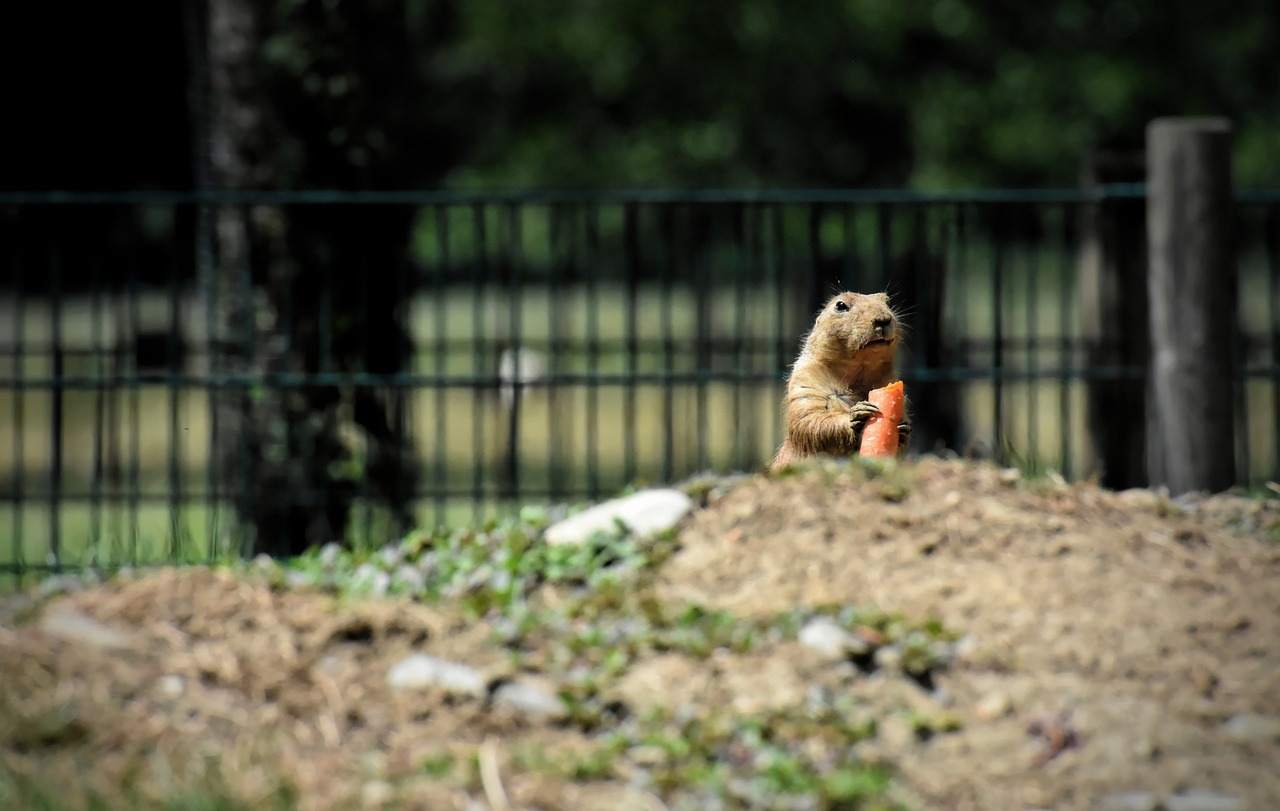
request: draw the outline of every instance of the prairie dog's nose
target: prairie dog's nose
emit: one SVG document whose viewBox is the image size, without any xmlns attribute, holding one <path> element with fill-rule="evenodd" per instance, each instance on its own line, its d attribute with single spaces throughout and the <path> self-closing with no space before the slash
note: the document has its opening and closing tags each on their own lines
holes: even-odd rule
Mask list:
<svg viewBox="0 0 1280 811">
<path fill-rule="evenodd" d="M 886 339 L 893 337 L 895 327 L 893 318 L 889 317 L 883 317 L 873 320 L 873 327 L 876 337 Z"/>
</svg>

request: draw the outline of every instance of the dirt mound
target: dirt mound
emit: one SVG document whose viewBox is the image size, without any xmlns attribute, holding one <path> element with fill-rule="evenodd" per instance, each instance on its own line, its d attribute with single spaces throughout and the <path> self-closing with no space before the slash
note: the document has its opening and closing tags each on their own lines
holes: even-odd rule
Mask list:
<svg viewBox="0 0 1280 811">
<path fill-rule="evenodd" d="M 398 549 L 387 565 L 418 571 L 420 594 L 457 594 L 439 601 L 341 596 L 341 590 L 292 587 L 282 570 L 163 569 L 53 599 L 0 632 L 0 792 L 37 783 L 61 808 L 67 785 L 107 799 L 132 786 L 131 806 L 172 804 L 174 795 L 226 798 L 220 807 L 287 808 L 672 808 L 878 808 L 897 801 L 916 809 L 1092 808 L 1102 801 L 1152 808 L 1164 796 L 1207 790 L 1218 806 L 1268 810 L 1280 802 L 1280 553 L 1277 502 L 1223 497 L 1174 501 L 1150 492 L 1109 493 L 1048 478 L 1030 481 L 989 466 L 927 460 L 888 468 L 832 463 L 721 488 L 658 553 L 602 556 L 598 578 L 564 582 L 547 575 L 521 600 L 496 601 L 515 554 L 551 555 L 523 524 L 496 547 L 493 532 L 465 534 L 474 569 L 444 566 L 441 550 Z M 418 689 L 397 689 L 389 675 L 417 653 L 458 665 L 463 675 Z M 500 699 L 512 684 L 524 690 L 521 703 Z M 483 617 L 467 616 L 463 606 L 483 604 Z M 832 656 L 830 638 L 850 649 Z M 563 711 L 538 710 L 551 697 Z"/>
<path fill-rule="evenodd" d="M 1275 502 L 1224 497 L 1175 501 L 1149 491 L 1114 493 L 1049 478 L 1028 482 L 1014 472 L 936 460 L 877 475 L 852 475 L 834 464 L 781 480 L 756 479 L 692 518 L 680 535 L 681 550 L 659 575 L 658 592 L 662 599 L 693 602 L 751 615 L 807 603 L 850 603 L 934 618 L 967 636 L 960 659 L 937 681 L 965 728 L 894 754 L 908 781 L 933 808 L 1087 807 L 1095 798 L 1121 791 L 1211 789 L 1251 800 L 1250 809 L 1280 804 L 1280 741 L 1236 742 L 1223 726 L 1234 717 L 1280 715 L 1280 547 L 1274 540 L 1280 512 Z M 1041 766 L 1042 751 L 1027 728 L 1037 724 L 1068 727 L 1077 746 Z"/>
<path fill-rule="evenodd" d="M 485 643 L 487 627 L 404 601 L 346 603 L 315 593 L 279 591 L 259 577 L 253 583 L 229 572 L 198 569 L 165 571 L 71 595 L 46 606 L 41 621 L 0 637 L 0 674 L 9 700 L 0 702 L 0 737 L 9 742 L 7 767 L 43 783 L 73 785 L 85 780 L 84 764 L 94 763 L 86 791 L 114 800 L 131 773 L 147 777 L 138 783 L 152 794 L 130 799 L 160 805 L 174 788 L 200 796 L 207 791 L 248 807 L 360 807 L 363 791 L 378 794 L 381 776 L 415 770 L 455 744 L 477 743 L 488 733 L 506 733 L 501 724 L 486 725 L 479 704 L 434 692 L 393 691 L 385 683 L 389 666 L 427 644 L 440 656 L 458 655 L 481 667 L 501 661 L 502 652 Z M 99 622 L 116 633 L 109 646 L 94 641 L 94 630 L 77 635 L 63 617 Z M 157 753 L 178 777 L 155 772 Z"/>
</svg>

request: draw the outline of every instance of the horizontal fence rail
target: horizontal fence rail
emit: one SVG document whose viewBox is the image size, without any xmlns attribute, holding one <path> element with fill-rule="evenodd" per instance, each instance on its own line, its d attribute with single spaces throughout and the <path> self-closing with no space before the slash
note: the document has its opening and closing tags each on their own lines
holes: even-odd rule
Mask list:
<svg viewBox="0 0 1280 811">
<path fill-rule="evenodd" d="M 1095 223 L 1144 200 L 1141 183 L 1076 190 L 984 190 L 939 194 L 871 190 L 559 192 L 508 194 L 433 192 L 0 192 L 0 573 L 167 560 L 205 560 L 257 550 L 283 555 L 329 539 L 376 546 L 415 526 L 455 524 L 509 513 L 520 505 L 595 500 L 634 485 L 677 481 L 699 471 L 760 470 L 782 439 L 781 397 L 790 365 L 820 303 L 836 290 L 888 291 L 906 329 L 898 364 L 913 404 L 913 452 L 954 452 L 1078 478 L 1098 474 L 1097 411 L 1113 392 L 1142 393 L 1147 370 L 1106 346 L 1089 319 L 1095 265 L 1123 240 L 1142 242 L 1143 233 L 1099 231 Z M 1239 190 L 1236 203 L 1240 297 L 1236 402 L 1239 482 L 1255 486 L 1280 476 L 1280 190 Z"/>
</svg>

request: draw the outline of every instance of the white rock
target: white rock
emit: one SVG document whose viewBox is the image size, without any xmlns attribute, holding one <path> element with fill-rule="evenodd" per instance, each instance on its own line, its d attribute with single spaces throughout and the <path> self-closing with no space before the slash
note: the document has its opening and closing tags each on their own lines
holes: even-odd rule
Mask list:
<svg viewBox="0 0 1280 811">
<path fill-rule="evenodd" d="M 74 611 L 59 609 L 44 615 L 40 622 L 40 628 L 46 633 L 66 640 L 96 648 L 112 650 L 131 649 L 135 644 L 135 637 L 111 628 L 89 617 Z"/>
<path fill-rule="evenodd" d="M 451 693 L 478 696 L 483 696 L 486 692 L 485 678 L 473 668 L 424 654 L 413 654 L 398 663 L 389 670 L 387 680 L 388 686 L 398 689 L 418 689 L 431 686 L 438 686 Z"/>
<path fill-rule="evenodd" d="M 177 697 L 181 695 L 185 692 L 186 680 L 180 675 L 171 674 L 163 677 L 158 681 L 158 688 L 161 693 L 169 697 Z"/>
<path fill-rule="evenodd" d="M 1252 714 L 1235 715 L 1225 723 L 1223 728 L 1225 733 L 1234 740 L 1244 742 L 1263 742 L 1280 741 L 1280 717 Z"/>
<path fill-rule="evenodd" d="M 1243 811 L 1246 807 L 1244 802 L 1236 797 L 1211 791 L 1193 790 L 1165 797 L 1163 804 L 1164 811 Z"/>
<path fill-rule="evenodd" d="M 901 670 L 903 656 L 901 651 L 894 646 L 886 645 L 877 649 L 874 656 L 874 663 L 877 668 L 889 672 L 897 672 Z"/>
<path fill-rule="evenodd" d="M 404 558 L 404 549 L 398 545 L 390 544 L 384 546 L 376 553 L 376 557 L 382 565 L 383 569 L 390 569 L 394 568 L 402 562 Z"/>
<path fill-rule="evenodd" d="M 978 718 L 985 721 L 995 720 L 1004 717 L 1012 710 L 1012 701 L 1007 693 L 998 690 L 987 694 L 975 706 L 975 713 Z"/>
<path fill-rule="evenodd" d="M 527 714 L 555 718 L 565 717 L 566 707 L 559 697 L 535 685 L 519 681 L 512 681 L 502 685 L 494 692 L 494 702 L 507 705 Z"/>
<path fill-rule="evenodd" d="M 342 547 L 338 544 L 334 542 L 330 542 L 323 545 L 319 551 L 319 560 L 326 566 L 331 566 L 335 564 L 342 553 Z"/>
<path fill-rule="evenodd" d="M 365 590 L 369 594 L 376 597 L 381 597 L 387 595 L 391 582 L 391 575 L 370 563 L 361 564 L 352 574 L 351 582 L 354 587 Z"/>
<path fill-rule="evenodd" d="M 612 531 L 619 520 L 636 536 L 652 535 L 674 527 L 694 506 L 693 500 L 681 491 L 673 489 L 651 489 L 599 504 L 555 524 L 547 529 L 544 536 L 548 544 L 555 545 L 583 542 L 596 531 Z"/>
<path fill-rule="evenodd" d="M 55 595 L 71 593 L 81 590 L 86 586 L 81 578 L 71 574 L 64 574 L 50 577 L 41 582 L 39 588 L 40 594 L 45 597 L 51 597 Z"/>
<path fill-rule="evenodd" d="M 1156 811 L 1160 805 L 1159 797 L 1150 792 L 1135 791 L 1112 794 L 1103 797 L 1097 801 L 1096 806 L 1104 811 Z"/>
<path fill-rule="evenodd" d="M 411 565 L 406 564 L 400 566 L 396 571 L 393 580 L 414 594 L 420 592 L 426 586 L 426 575 L 419 569 Z"/>
<path fill-rule="evenodd" d="M 361 799 L 364 808 L 380 808 L 385 806 L 394 799 L 394 789 L 387 781 L 375 780 L 365 784 L 361 792 Z"/>
<path fill-rule="evenodd" d="M 865 653 L 868 649 L 866 643 L 828 617 L 819 616 L 811 619 L 799 630 L 798 640 L 801 644 L 831 658 L 838 658 Z"/>
</svg>

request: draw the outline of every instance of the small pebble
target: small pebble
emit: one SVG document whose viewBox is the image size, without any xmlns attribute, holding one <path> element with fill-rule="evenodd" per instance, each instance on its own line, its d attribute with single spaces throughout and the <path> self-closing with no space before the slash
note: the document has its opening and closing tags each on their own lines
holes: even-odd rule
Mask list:
<svg viewBox="0 0 1280 811">
<path fill-rule="evenodd" d="M 1280 717 L 1254 714 L 1235 715 L 1226 721 L 1223 728 L 1228 737 L 1239 742 L 1264 742 L 1280 741 Z"/>
<path fill-rule="evenodd" d="M 1105 796 L 1098 800 L 1096 806 L 1104 811 L 1156 811 L 1160 806 L 1160 800 L 1154 793 L 1139 791 L 1112 794 Z"/>
<path fill-rule="evenodd" d="M 412 594 L 420 593 L 426 586 L 426 575 L 417 567 L 406 564 L 398 568 L 394 576 L 394 581 Z"/>
<path fill-rule="evenodd" d="M 1192 790 L 1166 797 L 1163 803 L 1163 811 L 1245 811 L 1246 806 L 1243 801 L 1233 796 L 1211 791 Z"/>
<path fill-rule="evenodd" d="M 387 572 L 379 569 L 371 563 L 364 563 L 356 569 L 351 578 L 352 584 L 363 588 L 368 594 L 378 597 L 384 596 L 388 593 L 391 582 L 391 575 Z"/>
<path fill-rule="evenodd" d="M 338 544 L 334 542 L 329 542 L 319 549 L 318 559 L 326 566 L 331 566 L 336 563 L 342 552 L 342 547 Z"/>
<path fill-rule="evenodd" d="M 50 597 L 55 595 L 72 593 L 82 590 L 86 584 L 80 577 L 70 574 L 63 574 L 46 578 L 39 584 L 39 592 L 42 597 Z"/>
<path fill-rule="evenodd" d="M 494 693 L 493 700 L 496 704 L 504 704 L 527 714 L 552 718 L 563 718 L 566 714 L 566 707 L 560 698 L 539 686 L 519 681 L 513 681 L 501 685 Z"/>
<path fill-rule="evenodd" d="M 136 640 L 133 636 L 109 627 L 88 616 L 70 610 L 57 610 L 44 615 L 40 622 L 40 629 L 47 634 L 89 647 L 110 650 L 128 649 L 134 646 Z"/>
<path fill-rule="evenodd" d="M 806 691 L 806 707 L 810 712 L 817 713 L 823 712 L 834 705 L 834 696 L 830 689 L 820 684 L 811 684 Z"/>
<path fill-rule="evenodd" d="M 380 780 L 368 782 L 363 788 L 361 794 L 362 805 L 366 808 L 379 808 L 388 804 L 394 798 L 394 789 L 388 782 Z"/>
<path fill-rule="evenodd" d="M 801 644 L 830 658 L 842 658 L 864 654 L 870 648 L 865 642 L 827 617 L 814 617 L 804 624 L 798 635 L 798 640 Z"/>
<path fill-rule="evenodd" d="M 385 569 L 392 569 L 402 562 L 404 558 L 404 552 L 402 546 L 391 544 L 381 548 L 375 555 Z"/>
<path fill-rule="evenodd" d="M 895 647 L 891 646 L 885 646 L 876 650 L 874 657 L 874 662 L 878 668 L 891 672 L 896 672 L 901 669 L 902 661 L 902 652 Z"/>
<path fill-rule="evenodd" d="M 975 708 L 975 713 L 979 719 L 986 721 L 996 720 L 1008 714 L 1012 708 L 1011 698 L 1004 692 L 997 691 L 988 694 L 979 701 Z"/>
<path fill-rule="evenodd" d="M 486 683 L 482 675 L 473 668 L 424 654 L 413 654 L 392 667 L 387 674 L 387 683 L 391 688 L 410 689 L 437 686 L 453 693 L 477 696 L 483 696 L 486 692 Z"/>
<path fill-rule="evenodd" d="M 170 674 L 161 678 L 158 683 L 158 688 L 161 693 L 169 697 L 178 697 L 184 693 L 186 681 L 182 676 Z"/>
</svg>

